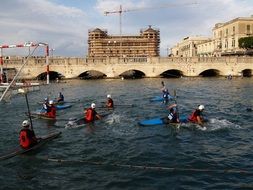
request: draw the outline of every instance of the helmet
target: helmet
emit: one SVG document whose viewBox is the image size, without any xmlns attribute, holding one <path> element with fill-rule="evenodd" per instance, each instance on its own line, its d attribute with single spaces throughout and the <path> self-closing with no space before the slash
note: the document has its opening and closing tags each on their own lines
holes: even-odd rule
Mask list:
<svg viewBox="0 0 253 190">
<path fill-rule="evenodd" d="M 92 103 L 91 106 L 92 110 L 93 109 L 96 107 L 95 103 Z"/>
<path fill-rule="evenodd" d="M 51 100 L 50 99 L 49 104 L 54 104 L 53 100 Z"/>
<path fill-rule="evenodd" d="M 199 105 L 198 108 L 200 110 L 204 110 L 204 105 Z"/>
<path fill-rule="evenodd" d="M 49 101 L 48 100 L 47 96 L 46 98 L 44 98 L 45 101 Z"/>
<path fill-rule="evenodd" d="M 111 98 L 111 95 L 109 94 L 108 93 L 107 98 Z"/>
<path fill-rule="evenodd" d="M 24 127 L 27 127 L 31 124 L 30 123 L 28 120 L 24 120 L 22 123 L 23 128 Z"/>
</svg>

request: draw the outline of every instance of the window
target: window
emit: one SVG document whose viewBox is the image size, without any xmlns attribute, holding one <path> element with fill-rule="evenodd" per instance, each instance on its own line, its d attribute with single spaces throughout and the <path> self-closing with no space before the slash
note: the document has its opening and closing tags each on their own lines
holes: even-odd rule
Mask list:
<svg viewBox="0 0 253 190">
<path fill-rule="evenodd" d="M 247 25 L 246 30 L 247 30 L 246 33 L 249 34 L 250 34 L 250 25 Z"/>
<path fill-rule="evenodd" d="M 235 39 L 232 39 L 232 47 L 235 47 Z"/>
<path fill-rule="evenodd" d="M 219 32 L 219 37 L 222 37 L 222 31 Z"/>
</svg>

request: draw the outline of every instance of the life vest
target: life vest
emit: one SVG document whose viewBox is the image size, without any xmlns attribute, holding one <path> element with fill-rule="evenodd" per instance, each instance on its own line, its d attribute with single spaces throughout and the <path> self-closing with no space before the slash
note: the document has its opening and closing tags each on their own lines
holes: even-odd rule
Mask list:
<svg viewBox="0 0 253 190">
<path fill-rule="evenodd" d="M 64 101 L 64 96 L 61 94 L 58 98 L 58 102 Z"/>
<path fill-rule="evenodd" d="M 107 104 L 108 105 L 110 106 L 107 107 L 111 108 L 115 107 L 114 106 L 113 100 L 110 98 L 109 97 Z M 109 104 L 110 104 L 111 105 L 109 105 Z"/>
<path fill-rule="evenodd" d="M 94 112 L 92 108 L 88 108 L 86 112 L 85 118 L 87 122 L 90 122 L 94 120 Z"/>
<path fill-rule="evenodd" d="M 49 105 L 49 109 L 47 113 L 45 114 L 49 117 L 52 118 L 56 118 L 56 107 L 55 106 L 51 106 L 51 108 Z"/>
<path fill-rule="evenodd" d="M 199 110 L 195 110 L 188 118 L 189 121 L 193 122 L 197 122 L 197 111 Z"/>
<path fill-rule="evenodd" d="M 33 143 L 34 145 L 34 140 L 30 138 L 28 133 L 30 132 L 26 129 L 22 129 L 20 132 L 19 141 L 20 139 L 20 146 L 23 148 L 29 148 Z"/>
</svg>

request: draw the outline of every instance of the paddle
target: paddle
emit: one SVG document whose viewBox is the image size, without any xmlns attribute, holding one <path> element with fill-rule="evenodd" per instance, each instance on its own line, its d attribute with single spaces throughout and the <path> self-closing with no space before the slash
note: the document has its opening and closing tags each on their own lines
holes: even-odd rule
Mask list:
<svg viewBox="0 0 253 190">
<path fill-rule="evenodd" d="M 134 107 L 134 104 L 114 104 L 114 108 L 117 107 Z M 105 105 L 100 105 L 102 106 L 98 106 L 95 108 L 109 108 Z M 104 104 L 107 102 L 102 102 L 100 103 Z"/>
<path fill-rule="evenodd" d="M 31 130 L 33 131 L 33 125 L 30 111 L 28 99 L 27 94 L 28 91 L 24 89 L 18 89 L 19 94 L 20 93 L 23 93 L 25 96 L 27 106 L 28 112 L 28 114 L 31 126 Z"/>
<path fill-rule="evenodd" d="M 179 118 L 179 111 L 177 101 L 177 94 L 175 89 L 174 91 L 174 99 L 176 106 L 176 111 L 178 120 Z M 178 129 L 180 126 L 179 124 Z"/>
<path fill-rule="evenodd" d="M 161 82 L 162 87 L 165 87 L 164 81 Z"/>
</svg>

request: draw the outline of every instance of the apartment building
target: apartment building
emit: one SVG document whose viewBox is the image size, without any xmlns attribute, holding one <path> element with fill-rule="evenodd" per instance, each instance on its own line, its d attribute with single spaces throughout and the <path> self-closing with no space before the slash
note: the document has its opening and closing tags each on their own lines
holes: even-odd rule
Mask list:
<svg viewBox="0 0 253 190">
<path fill-rule="evenodd" d="M 210 41 L 211 39 L 207 37 L 197 36 L 193 37 L 185 37 L 182 41 L 178 43 L 173 47 L 171 49 L 171 55 L 169 56 L 176 57 L 193 57 L 197 55 L 197 45 L 204 42 Z"/>
<path fill-rule="evenodd" d="M 204 42 L 197 45 L 197 55 L 200 56 L 217 56 L 236 55 L 240 55 L 244 54 L 245 50 L 239 48 L 239 44 L 238 42 L 240 38 L 245 37 L 253 36 L 253 15 L 250 17 L 239 17 L 224 23 L 216 23 L 212 31 L 213 35 L 213 36 L 211 41 Z"/>
</svg>

